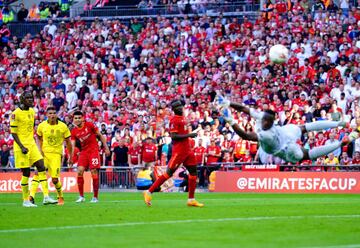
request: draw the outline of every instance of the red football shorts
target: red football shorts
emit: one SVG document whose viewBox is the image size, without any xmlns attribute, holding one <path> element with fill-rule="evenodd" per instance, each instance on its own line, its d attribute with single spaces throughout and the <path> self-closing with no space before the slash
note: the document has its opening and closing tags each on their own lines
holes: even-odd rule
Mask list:
<svg viewBox="0 0 360 248">
<path fill-rule="evenodd" d="M 100 169 L 100 156 L 98 151 L 94 152 L 90 152 L 92 153 L 86 152 L 80 152 L 79 158 L 78 161 L 78 166 L 81 166 L 86 168 L 93 169 Z"/>
<path fill-rule="evenodd" d="M 173 153 L 168 165 L 168 168 L 175 169 L 177 169 L 182 163 L 185 167 L 190 166 L 195 166 L 197 165 L 196 158 L 193 151 L 191 151 L 187 153 Z"/>
</svg>

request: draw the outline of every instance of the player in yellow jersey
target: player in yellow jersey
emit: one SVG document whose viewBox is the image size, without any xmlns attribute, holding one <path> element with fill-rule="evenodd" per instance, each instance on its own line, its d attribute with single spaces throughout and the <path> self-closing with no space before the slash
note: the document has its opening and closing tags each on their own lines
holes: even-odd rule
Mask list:
<svg viewBox="0 0 360 248">
<path fill-rule="evenodd" d="M 20 168 L 22 172 L 21 185 L 23 196 L 23 207 L 35 207 L 37 206 L 29 201 L 29 190 L 28 183 L 30 175 L 30 167 L 35 166 L 38 171 L 38 177 L 43 189 L 44 197 L 44 203 L 58 203 L 48 196 L 48 186 L 43 157 L 38 148 L 34 138 L 34 134 L 35 112 L 33 108 L 34 102 L 34 98 L 31 92 L 25 91 L 20 97 L 20 105 L 12 113 L 10 123 L 11 133 L 14 139 L 14 145 L 15 167 Z"/>
<path fill-rule="evenodd" d="M 57 116 L 55 106 L 49 106 L 46 111 L 47 120 L 40 123 L 37 129 L 37 134 L 39 138 L 40 147 L 40 151 L 44 157 L 45 167 L 47 168 L 50 175 L 53 183 L 57 191 L 58 201 L 58 205 L 63 205 L 64 201 L 61 182 L 59 181 L 61 164 L 63 152 L 63 144 L 65 140 L 66 146 L 68 150 L 70 155 L 70 159 L 69 164 L 71 164 L 71 160 L 73 152 L 73 148 L 70 140 L 71 134 L 66 124 L 60 121 Z M 31 186 L 30 195 L 30 200 L 34 202 L 35 196 L 39 183 L 33 182 Z"/>
</svg>

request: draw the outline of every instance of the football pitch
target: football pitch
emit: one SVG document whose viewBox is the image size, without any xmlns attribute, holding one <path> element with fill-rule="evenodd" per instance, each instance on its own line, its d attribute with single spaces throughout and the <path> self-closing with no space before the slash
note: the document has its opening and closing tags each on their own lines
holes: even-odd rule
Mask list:
<svg viewBox="0 0 360 248">
<path fill-rule="evenodd" d="M 20 194 L 0 194 L 0 247 L 130 247 L 195 247 L 348 247 L 360 247 L 360 195 L 310 195 L 268 194 L 236 194 L 202 193 L 197 194 L 197 199 L 206 204 L 204 208 L 191 208 L 186 206 L 187 195 L 183 193 L 160 193 L 154 194 L 152 207 L 146 207 L 143 202 L 141 193 L 100 193 L 100 202 L 96 204 L 89 203 L 91 195 L 86 195 L 87 202 L 80 204 L 73 203 L 77 199 L 77 194 L 65 194 L 65 206 L 40 206 L 36 208 L 22 208 Z M 42 199 L 39 193 L 37 203 Z"/>
</svg>

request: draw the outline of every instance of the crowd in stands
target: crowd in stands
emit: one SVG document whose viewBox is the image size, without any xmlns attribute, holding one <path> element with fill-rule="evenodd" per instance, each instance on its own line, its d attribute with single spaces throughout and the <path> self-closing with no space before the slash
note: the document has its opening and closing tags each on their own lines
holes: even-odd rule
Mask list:
<svg viewBox="0 0 360 248">
<path fill-rule="evenodd" d="M 26 21 L 35 21 L 46 20 L 51 18 L 64 17 L 69 16 L 68 12 L 70 8 L 70 5 L 72 1 L 68 0 L 60 0 L 57 2 L 51 2 L 41 1 L 38 5 L 34 4 L 28 9 L 24 7 L 26 6 L 22 3 L 19 4 L 17 11 L 16 11 L 11 7 L 7 4 L 0 4 L 0 23 L 7 23 L 15 21 L 23 22 Z"/>
<path fill-rule="evenodd" d="M 181 14 L 198 13 L 205 13 L 208 8 L 210 5 L 214 7 L 217 6 L 219 7 L 223 4 L 228 3 L 227 1 L 211 0 L 141 0 L 137 6 L 141 9 L 151 9 L 158 6 L 164 7 L 165 6 L 169 12 L 177 12 Z M 246 3 L 251 5 L 251 2 Z"/>
<path fill-rule="evenodd" d="M 22 92 L 30 89 L 35 96 L 36 125 L 45 119 L 45 108 L 53 104 L 58 111 L 59 118 L 71 126 L 71 115 L 74 110 L 82 110 L 87 120 L 95 123 L 106 137 L 113 152 L 111 157 L 103 159 L 103 165 L 131 166 L 146 162 L 166 165 L 171 153 L 171 139 L 169 135 L 169 120 L 173 114 L 167 103 L 174 99 L 184 100 L 189 131 L 199 133 L 193 144 L 199 165 L 221 162 L 247 162 L 258 161 L 256 143 L 241 140 L 224 121 L 213 101 L 217 90 L 232 100 L 260 110 L 271 109 L 277 113 L 276 123 L 280 125 L 326 120 L 343 120 L 351 123 L 351 128 L 336 129 L 310 133 L 298 141 L 307 148 L 322 145 L 342 137 L 360 124 L 360 90 L 359 55 L 360 41 L 358 33 L 360 21 L 360 10 L 350 6 L 341 6 L 329 11 L 325 10 L 334 4 L 329 0 L 329 5 L 321 4 L 314 13 L 311 6 L 305 7 L 296 1 L 288 10 L 279 4 L 252 23 L 245 17 L 241 22 L 237 18 L 220 16 L 213 18 L 203 15 L 197 17 L 169 18 L 161 17 L 140 19 L 134 18 L 129 26 L 116 19 L 96 19 L 89 27 L 79 18 L 64 23 L 54 24 L 51 19 L 41 32 L 34 36 L 12 37 L 3 45 L 0 57 L 0 128 L 1 166 L 13 165 L 10 152 L 13 141 L 9 132 L 9 120 Z M 358 164 L 360 160 L 360 140 L 354 142 L 317 161 L 305 161 L 302 163 L 327 164 Z M 273 64 L 268 57 L 269 48 L 276 43 L 284 44 L 291 50 L 287 64 Z M 245 114 L 237 113 L 235 119 L 245 130 L 252 130 L 255 122 Z M 274 159 L 263 163 L 282 163 Z"/>
</svg>

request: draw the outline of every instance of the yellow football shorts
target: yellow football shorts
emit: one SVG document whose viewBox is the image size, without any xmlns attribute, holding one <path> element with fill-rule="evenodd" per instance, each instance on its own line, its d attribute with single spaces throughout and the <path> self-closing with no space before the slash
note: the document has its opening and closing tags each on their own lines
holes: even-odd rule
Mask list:
<svg viewBox="0 0 360 248">
<path fill-rule="evenodd" d="M 48 170 L 49 175 L 53 178 L 59 178 L 60 176 L 60 172 L 62 156 L 60 154 L 52 153 L 45 153 L 44 156 L 44 162 L 45 166 Z"/>
<path fill-rule="evenodd" d="M 43 159 L 43 157 L 40 152 L 38 148 L 36 146 L 32 148 L 28 148 L 28 150 L 29 150 L 27 154 L 23 154 L 20 149 L 20 151 L 14 151 L 15 163 L 15 167 L 18 168 L 28 168 L 32 166 L 33 166 L 34 163 L 42 159 Z"/>
</svg>

